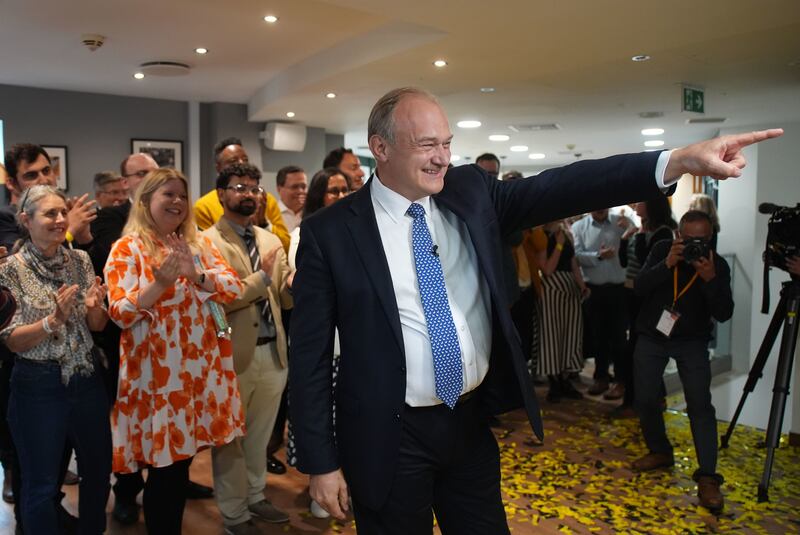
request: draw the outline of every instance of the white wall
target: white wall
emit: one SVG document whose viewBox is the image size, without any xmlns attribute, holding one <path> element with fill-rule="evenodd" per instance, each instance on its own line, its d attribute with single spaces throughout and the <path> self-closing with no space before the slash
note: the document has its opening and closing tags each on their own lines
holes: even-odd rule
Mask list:
<svg viewBox="0 0 800 535">
<path fill-rule="evenodd" d="M 715 387 L 712 392 L 719 420 L 730 420 L 741 395 L 749 368 L 753 363 L 778 300 L 781 282 L 788 280 L 788 274 L 779 270 L 773 270 L 770 276 L 771 307 L 768 315 L 760 313 L 762 290 L 762 259 L 768 217 L 757 213 L 758 203 L 769 202 L 784 205 L 793 205 L 800 201 L 800 174 L 796 165 L 797 157 L 796 152 L 800 142 L 800 122 L 782 125 L 785 130 L 784 136 L 744 150 L 749 163 L 741 178 L 722 182 L 719 191 L 720 218 L 722 229 L 717 248 L 723 253 L 735 253 L 740 262 L 736 265 L 738 282 L 734 290 L 735 305 L 732 346 L 734 370 L 744 373 L 731 381 Z M 769 413 L 780 339 L 776 342 L 754 392 L 750 394 L 739 421 L 743 424 L 765 429 Z M 783 431 L 800 432 L 800 395 L 795 392 L 799 374 L 796 367 L 785 412 Z M 775 125 L 753 125 L 722 131 L 723 134 L 767 128 Z"/>
</svg>

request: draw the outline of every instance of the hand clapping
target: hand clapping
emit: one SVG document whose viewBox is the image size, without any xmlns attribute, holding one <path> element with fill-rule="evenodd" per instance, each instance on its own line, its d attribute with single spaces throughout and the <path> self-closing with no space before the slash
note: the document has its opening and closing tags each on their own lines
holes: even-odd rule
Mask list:
<svg viewBox="0 0 800 535">
<path fill-rule="evenodd" d="M 85 304 L 88 310 L 102 305 L 107 291 L 107 286 L 102 281 L 101 277 L 96 277 L 91 287 L 87 291 L 85 297 Z"/>
<path fill-rule="evenodd" d="M 65 284 L 58 289 L 56 296 L 56 303 L 55 318 L 59 325 L 63 325 L 69 317 L 75 304 L 77 293 L 79 288 L 78 285 L 72 285 L 68 286 Z"/>
</svg>

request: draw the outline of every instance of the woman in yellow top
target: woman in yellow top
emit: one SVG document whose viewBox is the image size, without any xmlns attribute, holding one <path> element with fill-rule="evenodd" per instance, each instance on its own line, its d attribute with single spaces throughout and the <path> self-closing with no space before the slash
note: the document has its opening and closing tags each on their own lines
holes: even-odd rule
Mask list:
<svg viewBox="0 0 800 535">
<path fill-rule="evenodd" d="M 221 318 L 215 318 L 215 303 L 229 303 L 241 293 L 241 283 L 210 240 L 196 233 L 188 196 L 188 182 L 181 173 L 172 169 L 159 169 L 148 175 L 138 189 L 122 238 L 114 244 L 105 268 L 105 276 L 109 290 L 109 315 L 121 328 L 119 385 L 116 405 L 112 413 L 113 471 L 125 473 L 148 467 L 143 503 L 146 524 L 149 533 L 180 534 L 190 460 L 197 452 L 207 447 L 224 444 L 243 434 L 243 414 L 229 340 L 219 336 Z"/>
</svg>

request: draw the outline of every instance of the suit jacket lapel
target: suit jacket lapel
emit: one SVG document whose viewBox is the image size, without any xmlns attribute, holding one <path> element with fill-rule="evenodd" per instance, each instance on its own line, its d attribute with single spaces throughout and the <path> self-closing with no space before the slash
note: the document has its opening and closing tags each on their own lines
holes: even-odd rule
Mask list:
<svg viewBox="0 0 800 535">
<path fill-rule="evenodd" d="M 390 323 L 399 347 L 404 353 L 404 347 L 398 309 L 393 284 L 378 228 L 371 197 L 371 180 L 362 189 L 353 194 L 353 201 L 350 207 L 350 217 L 347 222 L 347 226 L 356 245 L 356 249 L 363 263 L 368 276 L 384 309 L 386 316 Z"/>
<path fill-rule="evenodd" d="M 223 216 L 216 224 L 218 230 L 221 236 L 231 247 L 235 252 L 241 261 L 242 265 L 246 266 L 248 272 L 253 272 L 249 256 L 249 252 L 245 251 L 242 239 L 231 226 L 227 222 Z"/>
</svg>

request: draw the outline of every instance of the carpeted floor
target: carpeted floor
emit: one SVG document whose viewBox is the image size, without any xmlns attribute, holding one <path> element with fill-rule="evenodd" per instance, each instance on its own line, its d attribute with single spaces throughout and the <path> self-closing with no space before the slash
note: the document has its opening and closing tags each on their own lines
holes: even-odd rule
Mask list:
<svg viewBox="0 0 800 535">
<path fill-rule="evenodd" d="M 764 449 L 758 447 L 764 433 L 740 426 L 734 434 L 730 448 L 720 453 L 719 470 L 727 480 L 723 488 L 726 499 L 725 511 L 717 517 L 697 505 L 696 488 L 691 476 L 696 466 L 688 419 L 683 413 L 666 412 L 668 431 L 675 447 L 676 465 L 673 470 L 639 474 L 630 471 L 630 462 L 645 452 L 636 420 L 613 420 L 608 417 L 610 406 L 587 399 L 543 405 L 546 433 L 545 445 L 532 444 L 532 434 L 521 412 L 512 413 L 501 418 L 502 427 L 495 430 L 501 446 L 503 489 L 509 525 L 513 535 L 571 533 L 701 534 L 706 533 L 800 533 L 800 449 L 787 446 L 784 440 L 776 455 L 768 503 L 757 503 L 756 491 L 763 469 Z M 315 519 L 309 515 L 305 476 L 291 470 L 287 475 L 269 477 L 267 496 L 274 504 L 290 513 L 290 523 L 282 525 L 263 525 L 265 534 L 355 534 L 354 523 Z M 201 535 L 222 533 L 221 521 L 213 500 L 189 502 L 184 519 L 184 534 Z M 204 451 L 191 466 L 193 479 L 210 485 L 210 456 Z M 131 527 L 120 527 L 109 515 L 109 534 L 145 534 L 143 520 Z M 13 519 L 9 505 L 0 506 L 0 533 L 12 533 Z M 69 509 L 75 513 L 77 488 L 67 487 Z M 728 427 L 719 423 L 720 435 Z"/>
</svg>

